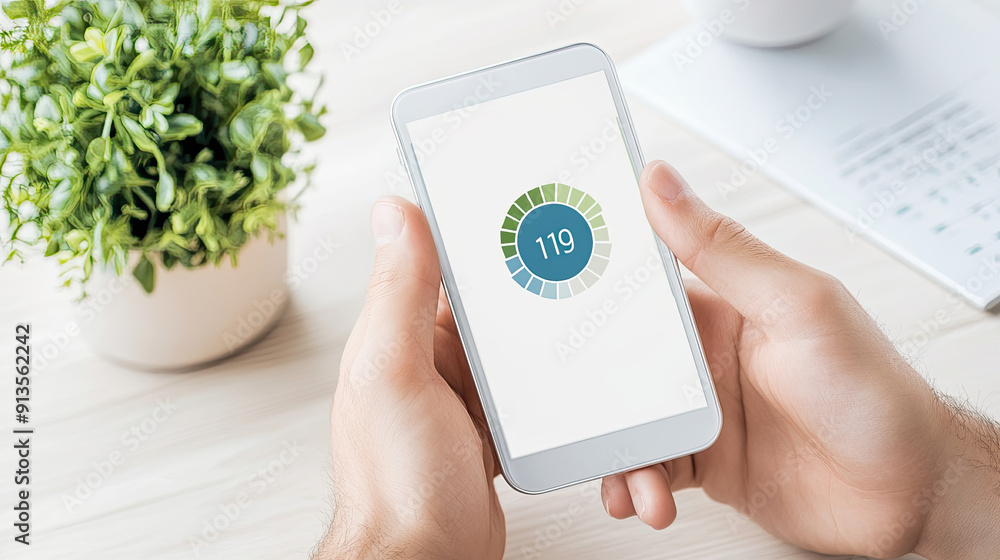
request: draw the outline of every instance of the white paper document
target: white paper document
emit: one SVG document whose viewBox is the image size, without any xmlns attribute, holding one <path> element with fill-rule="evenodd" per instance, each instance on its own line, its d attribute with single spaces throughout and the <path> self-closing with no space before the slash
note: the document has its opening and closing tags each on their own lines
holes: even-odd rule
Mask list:
<svg viewBox="0 0 1000 560">
<path fill-rule="evenodd" d="M 725 182 L 716 186 L 723 194 L 741 189 L 753 173 L 764 173 L 847 223 L 853 232 L 867 237 L 983 309 L 1000 302 L 1000 20 L 968 1 L 861 0 L 846 26 L 814 43 L 790 49 L 758 49 L 739 46 L 716 37 L 720 23 L 695 23 L 636 56 L 621 68 L 626 91 L 639 97 L 730 152 L 739 160 Z M 734 1 L 732 11 L 737 19 L 743 2 Z"/>
</svg>

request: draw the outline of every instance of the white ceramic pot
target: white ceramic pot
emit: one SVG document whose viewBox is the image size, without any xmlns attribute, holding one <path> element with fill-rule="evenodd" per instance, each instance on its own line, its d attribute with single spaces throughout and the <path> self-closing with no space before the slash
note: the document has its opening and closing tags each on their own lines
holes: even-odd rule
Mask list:
<svg viewBox="0 0 1000 560">
<path fill-rule="evenodd" d="M 138 255 L 133 255 L 129 270 L 119 277 L 111 270 L 95 270 L 87 286 L 88 297 L 80 302 L 78 312 L 82 320 L 80 326 L 83 336 L 98 353 L 111 360 L 136 369 L 149 370 L 175 370 L 188 369 L 227 357 L 263 338 L 277 323 L 289 301 L 286 281 L 287 261 L 287 240 L 276 236 L 270 244 L 266 232 L 245 244 L 238 256 L 238 266 L 233 269 L 227 257 L 218 268 L 211 265 L 189 270 L 178 264 L 168 271 L 154 258 L 156 269 L 154 291 L 148 295 L 131 273 Z"/>
<path fill-rule="evenodd" d="M 783 47 L 797 45 L 817 39 L 829 33 L 841 25 L 849 16 L 854 0 L 686 0 L 697 19 L 716 29 L 721 29 L 721 36 L 734 42 L 756 47 Z M 730 17 L 724 17 L 727 9 Z"/>
</svg>

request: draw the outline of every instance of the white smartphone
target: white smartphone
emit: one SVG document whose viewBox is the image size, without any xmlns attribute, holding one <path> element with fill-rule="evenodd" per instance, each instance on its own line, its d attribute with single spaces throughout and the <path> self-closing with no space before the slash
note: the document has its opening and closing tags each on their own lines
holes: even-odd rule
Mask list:
<svg viewBox="0 0 1000 560">
<path fill-rule="evenodd" d="M 643 161 L 610 57 L 594 45 L 580 44 L 410 88 L 397 96 L 392 107 L 392 122 L 417 201 L 429 221 L 439 255 L 444 284 L 507 482 L 520 492 L 540 493 L 698 452 L 713 444 L 722 427 L 719 405 L 675 258 L 650 230 L 637 187 Z"/>
</svg>

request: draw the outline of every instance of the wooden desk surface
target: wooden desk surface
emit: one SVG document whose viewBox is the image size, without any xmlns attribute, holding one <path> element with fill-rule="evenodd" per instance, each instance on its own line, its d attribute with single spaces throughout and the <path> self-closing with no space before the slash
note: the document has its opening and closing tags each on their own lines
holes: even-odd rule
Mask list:
<svg viewBox="0 0 1000 560">
<path fill-rule="evenodd" d="M 12 357 L 14 323 L 32 322 L 37 344 L 68 342 L 34 377 L 33 544 L 28 551 L 13 547 L 9 508 L 0 515 L 0 558 L 304 558 L 323 533 L 331 513 L 328 416 L 342 348 L 361 305 L 373 249 L 367 224 L 368 208 L 379 195 L 410 193 L 398 163 L 387 111 L 394 95 L 404 87 L 457 72 L 583 40 L 600 44 L 620 63 L 689 20 L 680 0 L 403 1 L 399 13 L 359 52 L 348 58 L 341 49 L 387 0 L 324 1 L 308 10 L 317 57 L 328 73 L 329 135 L 315 148 L 320 157 L 316 183 L 293 230 L 291 264 L 302 263 L 322 241 L 333 239 L 337 252 L 306 277 L 278 328 L 252 350 L 203 371 L 181 374 L 139 373 L 102 361 L 79 338 L 64 334 L 74 315 L 68 294 L 56 290 L 55 268 L 44 262 L 4 267 L 0 275 L 0 356 Z M 945 391 L 964 396 L 1000 415 L 1000 372 L 996 348 L 1000 340 L 1000 318 L 972 310 L 937 285 L 866 242 L 850 238 L 843 227 L 761 176 L 724 201 L 712 186 L 727 176 L 734 161 L 635 99 L 630 105 L 646 156 L 671 160 L 711 204 L 746 224 L 756 234 L 787 254 L 839 276 L 898 342 L 911 341 L 921 370 Z M 533 497 L 518 494 L 499 482 L 508 525 L 508 559 L 821 558 L 778 541 L 695 490 L 678 495 L 679 517 L 676 525 L 659 534 L 633 521 L 613 521 L 604 514 L 594 485 Z M 12 453 L 0 453 L 2 504 L 12 499 Z M 223 531 L 205 533 L 206 524 L 236 507 L 238 514 Z M 12 375 L 3 375 L 0 386 L 7 403 L 13 393 Z M 124 459 L 109 471 L 106 463 L 115 452 Z M 127 434 L 138 426 L 143 440 Z"/>
</svg>

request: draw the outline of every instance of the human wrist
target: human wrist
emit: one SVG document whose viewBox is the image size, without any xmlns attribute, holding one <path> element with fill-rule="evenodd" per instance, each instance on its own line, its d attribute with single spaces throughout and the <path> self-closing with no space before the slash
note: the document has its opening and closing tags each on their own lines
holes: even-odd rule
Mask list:
<svg viewBox="0 0 1000 560">
<path fill-rule="evenodd" d="M 914 551 L 931 560 L 943 558 L 1000 558 L 1000 426 L 992 420 L 952 402 L 942 403 L 941 420 L 945 440 L 937 480 L 927 493 L 928 512 Z"/>
<path fill-rule="evenodd" d="M 329 530 L 313 555 L 312 560 L 390 560 L 399 558 L 416 559 L 446 558 L 429 539 L 427 533 L 413 528 L 404 527 L 391 516 L 361 512 L 357 509 L 339 505 Z"/>
<path fill-rule="evenodd" d="M 376 553 L 384 555 L 386 551 L 381 547 L 378 539 L 368 532 L 347 528 L 333 524 L 314 552 L 310 560 L 369 560 L 377 557 Z M 398 555 L 388 555 L 390 559 Z"/>
</svg>

